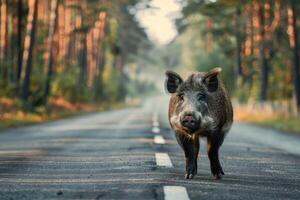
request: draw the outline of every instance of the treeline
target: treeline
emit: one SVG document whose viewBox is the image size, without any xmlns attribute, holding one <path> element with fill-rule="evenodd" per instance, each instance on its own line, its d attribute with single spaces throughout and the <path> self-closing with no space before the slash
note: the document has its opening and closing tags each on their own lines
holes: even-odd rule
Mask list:
<svg viewBox="0 0 300 200">
<path fill-rule="evenodd" d="M 295 99 L 295 106 L 300 110 L 299 48 L 300 3 L 296 0 L 246 0 L 242 1 L 232 0 L 218 0 L 216 1 L 204 0 L 186 1 L 183 11 L 183 17 L 177 20 L 177 25 L 179 32 L 183 35 L 191 29 L 196 30 L 203 43 L 200 47 L 205 49 L 205 55 L 199 55 L 194 59 L 196 68 L 201 69 L 205 68 L 207 64 L 218 64 L 224 67 L 227 72 L 225 78 L 229 82 L 236 80 L 234 86 L 235 95 L 242 101 L 256 100 L 263 102 L 270 100 Z M 206 61 L 209 59 L 214 61 Z"/>
<path fill-rule="evenodd" d="M 151 45 L 144 31 L 139 25 L 132 10 L 139 1 L 135 0 L 112 1 L 106 0 L 0 0 L 0 25 L 1 29 L 0 36 L 0 96 L 20 99 L 24 108 L 33 108 L 37 106 L 46 105 L 49 98 L 61 97 L 73 102 L 82 101 L 116 101 L 123 100 L 127 93 L 127 85 L 130 80 L 125 68 L 126 64 L 133 62 L 140 49 L 149 49 Z M 136 79 L 134 85 L 141 84 Z M 134 90 L 130 85 L 130 91 Z M 140 85 L 137 88 L 144 88 Z"/>
</svg>

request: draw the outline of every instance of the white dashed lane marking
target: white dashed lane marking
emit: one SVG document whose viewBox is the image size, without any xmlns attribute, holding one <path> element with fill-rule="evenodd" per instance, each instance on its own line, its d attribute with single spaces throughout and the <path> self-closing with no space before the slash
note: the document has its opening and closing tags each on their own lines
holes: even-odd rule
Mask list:
<svg viewBox="0 0 300 200">
<path fill-rule="evenodd" d="M 152 126 L 152 132 L 156 134 L 159 133 L 160 133 L 159 125 L 158 121 L 158 117 L 156 113 L 154 113 L 152 119 L 152 124 L 153 128 Z"/>
<path fill-rule="evenodd" d="M 153 127 L 152 130 L 152 132 L 156 134 L 159 133 L 160 133 L 160 129 L 157 127 Z"/>
<path fill-rule="evenodd" d="M 153 121 L 153 127 L 159 127 L 159 123 L 157 121 Z"/>
<path fill-rule="evenodd" d="M 164 198 L 166 200 L 178 200 L 176 199 L 185 200 L 189 200 L 189 198 L 185 187 L 177 186 L 163 186 Z M 167 153 L 155 153 L 156 164 L 159 166 L 168 167 L 173 167 L 173 165 L 169 156 Z M 152 132 L 156 134 L 160 133 L 159 125 L 157 117 L 157 116 L 156 112 L 153 116 L 152 120 L 153 124 Z M 157 144 L 166 144 L 165 139 L 160 135 L 155 135 L 154 138 L 154 143 Z"/>
<path fill-rule="evenodd" d="M 165 144 L 166 143 L 164 138 L 162 137 L 164 136 L 159 135 L 155 135 L 154 138 L 154 143 L 157 144 Z"/>
<path fill-rule="evenodd" d="M 177 199 L 184 200 L 189 200 L 189 198 L 186 188 L 181 186 L 165 186 L 163 187 L 164 195 L 164 199 L 167 200 L 179 200 Z"/>
<path fill-rule="evenodd" d="M 158 118 L 157 113 L 154 113 L 152 119 L 153 122 L 157 122 L 158 120 Z"/>
<path fill-rule="evenodd" d="M 173 167 L 173 165 L 170 158 L 167 153 L 155 153 L 156 164 L 159 166 L 166 167 Z"/>
</svg>

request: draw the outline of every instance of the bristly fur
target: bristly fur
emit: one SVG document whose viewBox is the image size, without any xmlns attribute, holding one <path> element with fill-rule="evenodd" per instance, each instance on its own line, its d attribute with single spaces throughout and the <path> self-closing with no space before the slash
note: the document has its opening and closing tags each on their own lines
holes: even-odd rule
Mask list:
<svg viewBox="0 0 300 200">
<path fill-rule="evenodd" d="M 209 111 L 210 111 L 210 115 L 213 120 L 215 124 L 214 125 L 215 129 L 222 129 L 226 124 L 227 128 L 233 121 L 233 111 L 231 102 L 229 97 L 227 93 L 221 80 L 217 77 L 219 84 L 217 90 L 214 92 L 209 92 L 208 98 L 209 98 L 207 106 Z M 203 78 L 205 78 L 207 73 L 203 72 L 197 72 L 188 76 L 186 80 L 184 80 L 182 84 L 178 87 L 176 93 L 172 93 L 169 104 L 169 121 L 174 114 L 178 114 L 178 111 L 176 111 L 176 105 L 178 101 L 176 94 L 184 91 L 201 91 L 208 90 L 202 82 Z M 213 71 L 220 71 L 219 69 Z"/>
</svg>

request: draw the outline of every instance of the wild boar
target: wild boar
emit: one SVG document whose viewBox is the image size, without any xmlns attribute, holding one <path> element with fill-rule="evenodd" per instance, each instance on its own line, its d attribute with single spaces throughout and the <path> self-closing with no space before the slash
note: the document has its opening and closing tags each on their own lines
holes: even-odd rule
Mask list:
<svg viewBox="0 0 300 200">
<path fill-rule="evenodd" d="M 178 74 L 172 71 L 166 71 L 166 75 L 165 88 L 171 95 L 169 103 L 169 111 L 168 115 L 170 124 L 175 133 L 177 141 L 184 151 L 186 162 L 186 179 L 192 179 L 197 173 L 197 161 L 199 150 L 199 137 L 207 137 L 207 152 L 210 163 L 211 172 L 215 179 L 220 179 L 224 173 L 219 160 L 219 149 L 223 142 L 226 133 L 230 130 L 233 120 L 233 110 L 231 102 L 222 82 L 218 76 L 221 71 L 221 68 L 214 68 L 207 72 L 196 72 L 189 75 L 187 79 L 183 80 Z"/>
</svg>

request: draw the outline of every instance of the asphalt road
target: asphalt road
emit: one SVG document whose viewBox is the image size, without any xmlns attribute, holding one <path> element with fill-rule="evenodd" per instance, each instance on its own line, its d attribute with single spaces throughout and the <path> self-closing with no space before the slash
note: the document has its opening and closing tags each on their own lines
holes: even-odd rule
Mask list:
<svg viewBox="0 0 300 200">
<path fill-rule="evenodd" d="M 184 156 L 171 131 L 167 122 L 167 111 L 166 102 L 160 98 L 149 101 L 142 107 L 87 115 L 23 128 L 12 129 L 0 132 L 0 199 L 137 199 L 265 199 L 300 199 L 300 137 L 288 135 L 259 127 L 236 123 L 228 135 L 221 149 L 221 161 L 225 174 L 222 180 L 214 180 L 210 173 L 205 141 L 201 140 L 200 154 L 197 176 L 191 180 L 184 180 Z"/>
</svg>

